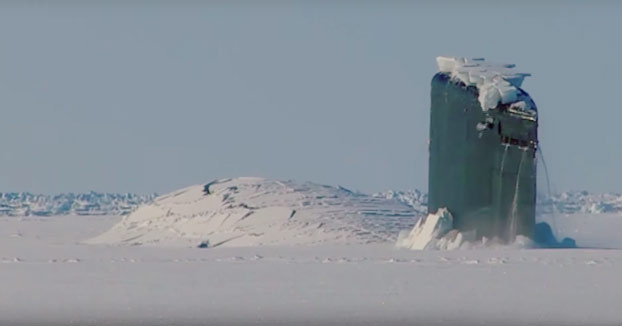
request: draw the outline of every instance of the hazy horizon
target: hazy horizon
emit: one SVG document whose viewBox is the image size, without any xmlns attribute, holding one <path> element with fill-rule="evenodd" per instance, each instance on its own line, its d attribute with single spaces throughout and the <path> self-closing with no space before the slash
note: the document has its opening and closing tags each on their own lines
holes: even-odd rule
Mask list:
<svg viewBox="0 0 622 326">
<path fill-rule="evenodd" d="M 427 189 L 427 152 L 430 80 L 436 71 L 436 55 L 484 57 L 489 60 L 515 63 L 520 70 L 532 73 L 523 86 L 538 104 L 540 119 L 539 134 L 555 191 L 582 189 L 594 192 L 622 191 L 622 150 L 615 135 L 622 113 L 616 97 L 620 85 L 622 45 L 616 42 L 622 23 L 618 18 L 622 5 L 612 2 L 498 3 L 494 2 L 458 3 L 344 2 L 320 2 L 233 2 L 164 4 L 143 2 L 121 3 L 0 3 L 0 104 L 2 108 L 0 166 L 0 192 L 17 191 L 48 193 L 98 191 L 105 192 L 164 193 L 186 186 L 225 177 L 252 176 L 339 185 L 368 193 L 390 189 Z"/>
</svg>

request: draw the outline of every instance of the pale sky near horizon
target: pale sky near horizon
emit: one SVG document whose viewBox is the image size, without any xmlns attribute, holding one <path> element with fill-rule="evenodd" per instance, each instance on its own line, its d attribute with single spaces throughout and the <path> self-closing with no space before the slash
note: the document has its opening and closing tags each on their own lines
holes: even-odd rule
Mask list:
<svg viewBox="0 0 622 326">
<path fill-rule="evenodd" d="M 67 2 L 54 4 L 6 2 L 0 3 L 0 191 L 30 191 L 40 193 L 94 191 L 160 193 L 222 177 L 257 176 L 340 185 L 365 192 L 411 188 L 426 190 L 430 79 L 436 71 L 436 55 L 484 57 L 490 60 L 515 63 L 519 69 L 534 74 L 523 83 L 540 109 L 540 139 L 556 191 L 583 189 L 595 192 L 622 191 L 622 155 L 621 138 L 622 106 L 618 97 L 622 87 L 622 4 L 611 2 L 470 2 L 327 2 L 129 2 Z"/>
</svg>

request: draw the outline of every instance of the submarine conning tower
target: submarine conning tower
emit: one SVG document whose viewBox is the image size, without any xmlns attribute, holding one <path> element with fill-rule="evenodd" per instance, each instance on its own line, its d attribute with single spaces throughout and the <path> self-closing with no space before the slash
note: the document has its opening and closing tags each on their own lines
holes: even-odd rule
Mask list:
<svg viewBox="0 0 622 326">
<path fill-rule="evenodd" d="M 430 120 L 428 213 L 435 213 L 440 208 L 446 207 L 452 215 L 454 228 L 462 232 L 474 231 L 477 238 L 498 238 L 505 241 L 513 241 L 518 234 L 533 238 L 535 219 L 536 187 L 536 155 L 538 143 L 537 131 L 538 121 L 537 109 L 532 99 L 521 87 L 524 78 L 530 74 L 516 72 L 514 64 L 494 64 L 479 58 L 471 59 L 456 57 L 437 57 L 439 71 L 433 78 L 431 84 L 431 111 Z"/>
</svg>

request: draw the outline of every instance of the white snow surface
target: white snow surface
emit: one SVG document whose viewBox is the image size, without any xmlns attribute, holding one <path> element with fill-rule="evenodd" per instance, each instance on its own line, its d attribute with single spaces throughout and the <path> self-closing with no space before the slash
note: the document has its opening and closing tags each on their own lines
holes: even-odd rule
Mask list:
<svg viewBox="0 0 622 326">
<path fill-rule="evenodd" d="M 308 246 L 274 246 L 202 249 L 135 246 L 84 245 L 82 241 L 106 230 L 122 218 L 115 216 L 70 216 L 32 217 L 0 217 L 0 325 L 214 325 L 251 325 L 260 326 L 289 325 L 433 325 L 622 325 L 622 281 L 622 251 L 594 249 L 519 249 L 504 247 L 475 250 L 438 251 L 398 250 L 391 244 Z M 556 231 L 559 236 L 572 236 L 582 243 L 599 243 L 621 249 L 622 214 L 572 214 L 558 219 Z"/>
<path fill-rule="evenodd" d="M 505 104 L 512 104 L 510 108 L 525 112 L 531 115 L 536 115 L 533 103 L 530 98 L 523 96 L 519 90 L 525 77 L 531 74 L 519 72 L 515 69 L 515 64 L 501 64 L 488 62 L 481 58 L 472 58 L 439 56 L 436 59 L 439 71 L 448 74 L 453 78 L 468 86 L 477 86 L 479 93 L 478 99 L 484 112 L 496 108 L 500 103 Z"/>
<path fill-rule="evenodd" d="M 175 246 L 196 246 L 202 243 L 207 247 L 230 246 L 238 247 L 272 245 L 316 245 L 341 244 L 394 243 L 400 230 L 411 229 L 420 213 L 412 207 L 394 198 L 386 198 L 355 193 L 344 188 L 307 183 L 300 184 L 290 181 L 280 181 L 257 178 L 237 178 L 214 181 L 206 185 L 192 186 L 157 198 L 153 203 L 141 206 L 105 233 L 91 239 L 88 243 L 140 245 Z"/>
</svg>

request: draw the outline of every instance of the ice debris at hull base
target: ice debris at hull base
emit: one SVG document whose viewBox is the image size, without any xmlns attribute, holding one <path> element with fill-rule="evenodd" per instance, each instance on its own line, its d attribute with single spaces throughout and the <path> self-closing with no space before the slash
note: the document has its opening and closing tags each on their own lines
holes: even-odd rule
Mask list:
<svg viewBox="0 0 622 326">
<path fill-rule="evenodd" d="M 434 214 L 430 214 L 427 216 L 419 219 L 417 223 L 409 233 L 401 233 L 397 241 L 397 247 L 415 250 L 451 250 L 460 248 L 463 244 L 473 241 L 475 234 L 470 232 L 463 233 L 453 228 L 453 218 L 450 212 L 445 208 L 441 208 Z"/>
<path fill-rule="evenodd" d="M 577 248 L 576 242 L 571 238 L 565 238 L 559 242 L 554 235 L 550 226 L 544 222 L 536 224 L 534 238 L 534 240 L 522 235 L 517 235 L 514 241 L 509 244 L 495 238 L 491 239 L 483 238 L 480 240 L 475 240 L 475 232 L 461 232 L 453 228 L 453 217 L 447 208 L 441 208 L 435 213 L 419 219 L 411 231 L 402 231 L 398 237 L 396 245 L 399 248 L 404 248 L 414 250 L 444 250 L 488 248 L 501 247 L 519 249 L 531 249 L 540 248 L 544 249 L 557 248 Z"/>
<path fill-rule="evenodd" d="M 418 221 L 411 231 L 401 232 L 395 245 L 399 248 L 404 248 L 414 250 L 442 250 L 473 249 L 499 247 L 506 247 L 519 249 L 534 248 L 539 247 L 532 240 L 527 237 L 520 235 L 516 236 L 515 240 L 509 244 L 495 238 L 491 239 L 483 238 L 480 240 L 476 240 L 475 231 L 461 232 L 453 227 L 453 217 L 447 208 L 441 208 L 436 212 L 418 220 Z"/>
</svg>

